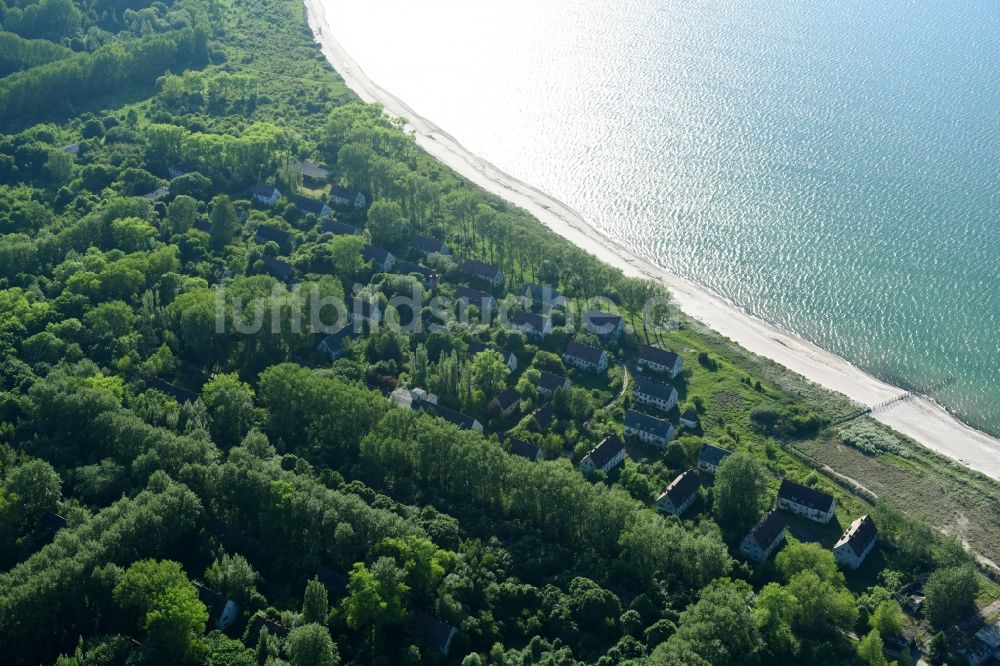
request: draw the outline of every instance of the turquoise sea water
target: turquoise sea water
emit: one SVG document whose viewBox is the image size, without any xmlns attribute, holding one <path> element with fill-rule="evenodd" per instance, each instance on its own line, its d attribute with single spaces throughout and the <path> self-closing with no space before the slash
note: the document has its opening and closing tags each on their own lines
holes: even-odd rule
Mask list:
<svg viewBox="0 0 1000 666">
<path fill-rule="evenodd" d="M 971 425 L 1000 433 L 1000 6 L 994 0 L 829 2 L 662 0 L 365 1 L 328 0 L 336 36 L 371 78 L 499 167 L 568 203 L 609 236 L 754 314 L 830 349 L 879 377 L 907 388 L 953 380 L 928 392 Z"/>
</svg>

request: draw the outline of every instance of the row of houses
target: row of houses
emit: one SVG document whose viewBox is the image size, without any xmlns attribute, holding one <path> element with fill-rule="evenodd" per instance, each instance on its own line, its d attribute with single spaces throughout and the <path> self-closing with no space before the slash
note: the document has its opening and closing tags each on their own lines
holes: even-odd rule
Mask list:
<svg viewBox="0 0 1000 666">
<path fill-rule="evenodd" d="M 781 511 L 786 511 L 821 524 L 828 524 L 835 514 L 836 502 L 832 495 L 783 478 L 776 501 L 777 508 L 766 514 L 741 543 L 740 552 L 751 561 L 760 562 L 771 556 L 784 541 L 787 526 Z M 834 545 L 833 552 L 836 562 L 853 570 L 860 567 L 877 543 L 877 531 L 871 516 L 865 515 L 853 521 Z"/>
</svg>

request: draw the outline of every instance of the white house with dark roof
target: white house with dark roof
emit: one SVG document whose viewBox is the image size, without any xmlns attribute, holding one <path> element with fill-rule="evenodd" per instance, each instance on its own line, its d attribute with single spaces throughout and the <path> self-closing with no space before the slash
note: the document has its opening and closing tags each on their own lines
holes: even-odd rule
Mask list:
<svg viewBox="0 0 1000 666">
<path fill-rule="evenodd" d="M 661 349 L 651 345 L 647 345 L 642 350 L 638 362 L 639 368 L 644 368 L 657 373 L 665 373 L 671 378 L 675 378 L 682 370 L 682 361 L 679 355 L 673 352 Z"/>
<path fill-rule="evenodd" d="M 272 275 L 284 281 L 290 280 L 294 272 L 294 267 L 290 264 L 282 260 L 269 256 L 264 256 L 262 260 L 267 271 Z"/>
<path fill-rule="evenodd" d="M 420 275 L 423 285 L 428 289 L 436 289 L 439 282 L 439 274 L 432 269 L 406 260 L 397 260 L 395 266 L 395 271 L 402 275 Z"/>
<path fill-rule="evenodd" d="M 605 340 L 616 340 L 620 338 L 624 332 L 625 325 L 622 317 L 614 314 L 597 310 L 588 310 L 583 313 L 582 317 L 583 329 L 592 333 Z"/>
<path fill-rule="evenodd" d="M 689 408 L 682 413 L 679 418 L 680 425 L 692 430 L 699 427 L 699 416 L 697 410 L 693 408 Z"/>
<path fill-rule="evenodd" d="M 297 209 L 304 215 L 311 214 L 318 218 L 322 218 L 333 214 L 333 210 L 324 202 L 297 195 L 292 197 L 292 200 Z"/>
<path fill-rule="evenodd" d="M 644 443 L 663 448 L 674 439 L 676 433 L 673 425 L 668 422 L 628 408 L 625 417 L 624 432 L 626 436 L 637 438 Z"/>
<path fill-rule="evenodd" d="M 524 311 L 517 311 L 513 313 L 509 327 L 513 330 L 518 331 L 532 338 L 539 339 L 544 339 L 551 331 L 551 319 L 546 316 Z"/>
<path fill-rule="evenodd" d="M 282 196 L 281 192 L 273 186 L 264 184 L 256 184 L 249 191 L 251 198 L 254 202 L 270 207 L 274 207 Z"/>
<path fill-rule="evenodd" d="M 611 434 L 606 437 L 593 449 L 584 456 L 579 465 L 580 471 L 587 475 L 597 470 L 608 473 L 624 461 L 625 449 L 621 439 L 615 434 Z"/>
<path fill-rule="evenodd" d="M 269 242 L 274 242 L 282 248 L 289 248 L 293 244 L 294 238 L 288 231 L 268 226 L 259 226 L 255 231 L 255 237 L 257 242 L 263 244 Z"/>
<path fill-rule="evenodd" d="M 501 355 L 508 369 L 512 372 L 516 371 L 518 366 L 518 360 L 516 355 L 510 351 L 502 350 L 494 346 L 488 345 L 478 341 L 473 341 L 469 343 L 469 355 L 474 356 L 485 351 L 494 351 Z"/>
<path fill-rule="evenodd" d="M 641 376 L 635 376 L 631 394 L 632 398 L 636 403 L 653 407 L 663 411 L 669 411 L 677 404 L 678 394 L 675 388 L 669 385 L 654 381 Z"/>
<path fill-rule="evenodd" d="M 534 462 L 540 462 L 545 458 L 541 448 L 522 439 L 512 436 L 506 436 L 506 442 L 508 445 L 508 450 L 511 455 L 523 457 Z"/>
<path fill-rule="evenodd" d="M 421 254 L 425 255 L 437 253 L 444 255 L 451 255 L 451 250 L 443 241 L 428 237 L 417 235 L 411 240 L 411 247 Z"/>
<path fill-rule="evenodd" d="M 698 470 L 704 472 L 714 474 L 723 460 L 730 455 L 733 455 L 731 451 L 706 443 L 701 447 L 698 457 Z"/>
<path fill-rule="evenodd" d="M 293 167 L 302 175 L 304 181 L 308 184 L 315 186 L 323 185 L 329 177 L 329 171 L 326 169 L 308 160 L 303 160 Z"/>
<path fill-rule="evenodd" d="M 362 250 L 362 256 L 365 261 L 372 263 L 378 272 L 386 273 L 392 271 L 396 264 L 396 260 L 393 254 L 386 250 L 377 246 L 367 245 Z"/>
<path fill-rule="evenodd" d="M 334 219 L 326 219 L 321 224 L 319 229 L 323 233 L 330 233 L 339 236 L 345 236 L 356 235 L 360 233 L 359 229 L 353 226 Z"/>
<path fill-rule="evenodd" d="M 487 408 L 494 409 L 507 418 L 516 412 L 520 403 L 520 396 L 517 391 L 512 388 L 506 388 L 490 401 Z"/>
<path fill-rule="evenodd" d="M 786 478 L 782 480 L 777 497 L 777 507 L 822 524 L 828 524 L 835 514 L 836 500 L 832 495 L 792 481 Z"/>
<path fill-rule="evenodd" d="M 772 511 L 765 515 L 743 540 L 740 547 L 740 551 L 746 558 L 759 563 L 767 559 L 778 549 L 785 539 L 786 524 L 780 513 L 776 511 Z"/>
<path fill-rule="evenodd" d="M 877 532 L 874 522 L 869 515 L 864 515 L 853 522 L 834 546 L 833 551 L 836 561 L 852 569 L 858 569 L 876 544 L 877 540 Z"/>
<path fill-rule="evenodd" d="M 560 389 L 569 390 L 572 385 L 569 379 L 555 373 L 541 370 L 537 387 L 538 393 L 544 397 L 550 397 L 555 391 Z"/>
<path fill-rule="evenodd" d="M 466 286 L 457 286 L 455 297 L 457 301 L 463 301 L 470 305 L 474 305 L 478 307 L 483 315 L 484 319 L 487 317 L 487 313 L 492 313 L 496 308 L 496 298 L 485 292 Z"/>
<path fill-rule="evenodd" d="M 570 341 L 563 355 L 563 361 L 568 364 L 573 366 L 578 369 L 599 374 L 607 370 L 608 364 L 608 360 L 607 353 L 603 350 L 596 348 L 574 341 Z"/>
<path fill-rule="evenodd" d="M 341 206 L 352 206 L 357 209 L 365 208 L 367 201 L 365 195 L 358 191 L 340 186 L 334 185 L 331 189 L 329 200 L 332 205 Z"/>
<path fill-rule="evenodd" d="M 337 331 L 326 336 L 320 343 L 318 347 L 319 351 L 328 355 L 331 360 L 336 360 L 343 352 L 345 345 L 359 336 L 359 332 L 353 324 L 347 324 Z"/>
<path fill-rule="evenodd" d="M 461 271 L 465 274 L 488 283 L 495 287 L 500 287 L 503 283 L 503 273 L 498 267 L 476 260 L 465 260 L 461 266 Z"/>
<path fill-rule="evenodd" d="M 424 410 L 433 415 L 443 419 L 463 429 L 483 432 L 483 425 L 475 418 L 436 403 L 425 402 L 420 405 Z"/>
<path fill-rule="evenodd" d="M 693 470 L 687 470 L 674 479 L 664 492 L 657 498 L 656 507 L 658 511 L 671 515 L 680 516 L 692 505 L 697 498 L 700 485 L 700 480 Z"/>
</svg>

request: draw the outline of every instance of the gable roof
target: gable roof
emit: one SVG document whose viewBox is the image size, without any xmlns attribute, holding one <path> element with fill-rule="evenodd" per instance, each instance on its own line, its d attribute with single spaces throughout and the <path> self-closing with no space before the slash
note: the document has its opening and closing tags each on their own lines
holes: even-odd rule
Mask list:
<svg viewBox="0 0 1000 666">
<path fill-rule="evenodd" d="M 296 167 L 304 177 L 318 180 L 322 180 L 327 178 L 329 174 L 328 170 L 308 160 L 303 160 L 296 165 Z"/>
<path fill-rule="evenodd" d="M 362 250 L 362 257 L 367 261 L 371 261 L 378 265 L 384 265 L 393 255 L 388 251 L 381 247 L 370 245 L 366 245 Z"/>
<path fill-rule="evenodd" d="M 568 380 L 564 377 L 555 373 L 545 371 L 541 371 L 538 383 L 538 386 L 548 391 L 554 391 L 565 386 Z"/>
<path fill-rule="evenodd" d="M 610 313 L 597 310 L 586 310 L 582 316 L 582 321 L 586 329 L 593 332 L 599 336 L 608 335 L 612 334 L 623 321 L 621 317 Z"/>
<path fill-rule="evenodd" d="M 281 245 L 286 245 L 292 243 L 293 237 L 289 232 L 269 226 L 261 226 L 256 229 L 255 234 L 258 240 L 265 242 L 272 241 Z"/>
<path fill-rule="evenodd" d="M 420 404 L 423 409 L 433 415 L 443 419 L 453 424 L 465 429 L 473 429 L 476 419 L 457 411 L 444 406 L 428 402 L 424 402 Z"/>
<path fill-rule="evenodd" d="M 284 638 L 290 633 L 291 629 L 282 625 L 275 621 L 258 614 L 259 615 L 255 615 L 250 625 L 248 636 L 251 642 L 256 643 L 262 628 L 266 627 L 270 635 Z"/>
<path fill-rule="evenodd" d="M 574 341 L 570 341 L 567 345 L 565 355 L 577 358 L 590 363 L 594 365 L 598 365 L 604 352 L 600 349 Z"/>
<path fill-rule="evenodd" d="M 727 457 L 733 453 L 731 451 L 705 443 L 701 448 L 698 456 L 698 460 L 704 462 L 717 466 Z"/>
<path fill-rule="evenodd" d="M 322 216 L 325 205 L 324 202 L 297 195 L 291 198 L 298 209 L 308 214 L 310 213 L 318 217 Z"/>
<path fill-rule="evenodd" d="M 174 385 L 154 376 L 142 375 L 142 379 L 146 389 L 153 389 L 161 392 L 172 398 L 180 404 L 187 402 L 193 403 L 200 398 L 200 394 Z"/>
<path fill-rule="evenodd" d="M 463 262 L 461 268 L 462 272 L 477 277 L 491 281 L 495 280 L 501 273 L 500 269 L 495 266 L 476 260 L 469 260 Z"/>
<path fill-rule="evenodd" d="M 294 270 L 293 266 L 288 263 L 274 257 L 266 256 L 262 258 L 265 266 L 271 274 L 282 279 L 286 279 L 291 276 Z"/>
<path fill-rule="evenodd" d="M 697 410 L 693 408 L 689 408 L 681 415 L 681 419 L 693 422 L 699 422 L 699 416 Z"/>
<path fill-rule="evenodd" d="M 356 338 L 361 334 L 354 325 L 348 324 L 328 335 L 322 340 L 321 345 L 324 343 L 328 349 L 335 351 L 339 350 L 343 341 Z"/>
<path fill-rule="evenodd" d="M 481 303 L 485 301 L 491 302 L 495 300 L 493 296 L 485 292 L 466 286 L 458 286 L 456 289 L 456 300 L 467 300 L 471 302 L 476 302 Z"/>
<path fill-rule="evenodd" d="M 650 345 L 646 345 L 642 350 L 640 354 L 640 360 L 648 361 L 668 367 L 673 367 L 678 359 L 678 355 L 676 353 Z"/>
<path fill-rule="evenodd" d="M 416 235 L 411 242 L 411 246 L 421 252 L 426 253 L 440 253 L 448 249 L 445 243 L 436 239 L 424 236 Z"/>
<path fill-rule="evenodd" d="M 555 419 L 554 409 L 553 408 L 551 402 L 547 402 L 532 412 L 532 417 L 541 430 L 547 430 Z"/>
<path fill-rule="evenodd" d="M 442 652 L 447 652 L 453 635 L 457 632 L 456 628 L 422 611 L 415 611 L 408 624 L 411 629 L 425 636 L 429 644 Z"/>
<path fill-rule="evenodd" d="M 322 583 L 330 590 L 338 594 L 343 594 L 346 590 L 349 582 L 347 577 L 338 571 L 321 565 L 317 570 L 317 578 Z"/>
<path fill-rule="evenodd" d="M 625 425 L 627 427 L 645 432 L 660 437 L 664 438 L 668 436 L 672 425 L 666 421 L 658 419 L 638 411 L 631 409 L 626 410 Z"/>
<path fill-rule="evenodd" d="M 784 478 L 781 483 L 778 493 L 778 497 L 806 507 L 826 513 L 832 509 L 834 504 L 834 497 L 829 494 Z"/>
<path fill-rule="evenodd" d="M 537 446 L 519 438 L 513 436 L 509 436 L 505 439 L 509 445 L 509 453 L 526 458 L 533 461 L 537 459 L 540 448 Z"/>
<path fill-rule="evenodd" d="M 354 226 L 332 219 L 328 219 L 323 221 L 320 227 L 320 231 L 326 233 L 331 233 L 335 235 L 355 235 L 361 232 Z"/>
<path fill-rule="evenodd" d="M 408 261 L 402 260 L 404 261 L 398 261 L 395 266 L 398 273 L 404 275 L 416 273 L 425 278 L 425 280 L 430 280 L 438 276 L 437 272 L 430 268 Z"/>
<path fill-rule="evenodd" d="M 492 345 L 488 345 L 483 343 L 478 340 L 474 340 L 469 343 L 469 356 L 474 356 L 485 351 L 494 351 L 502 356 L 505 364 L 513 352 L 506 351 Z"/>
<path fill-rule="evenodd" d="M 356 190 L 337 185 L 332 185 L 330 194 L 331 198 L 341 199 L 353 202 L 358 196 L 359 192 Z"/>
<path fill-rule="evenodd" d="M 517 311 L 513 313 L 511 322 L 515 325 L 528 327 L 535 332 L 541 333 L 545 330 L 545 326 L 549 319 L 541 315 L 524 311 Z"/>
<path fill-rule="evenodd" d="M 501 409 L 505 411 L 519 402 L 520 396 L 516 390 L 512 388 L 507 388 L 500 392 L 494 399 L 499 405 Z"/>
<path fill-rule="evenodd" d="M 672 397 L 676 395 L 676 390 L 671 386 L 659 382 L 653 381 L 642 376 L 635 375 L 635 390 L 642 394 L 669 401 Z"/>
<path fill-rule="evenodd" d="M 849 527 L 835 545 L 835 549 L 847 544 L 856 555 L 860 557 L 870 542 L 876 538 L 877 532 L 874 522 L 869 515 L 865 515 L 852 522 Z"/>
<path fill-rule="evenodd" d="M 766 550 L 785 526 L 785 520 L 778 511 L 772 510 L 761 519 L 749 534 L 749 537 L 755 541 L 762 550 Z"/>
<path fill-rule="evenodd" d="M 602 468 L 622 451 L 624 450 L 624 446 L 621 440 L 616 434 L 612 433 L 607 436 L 593 449 L 587 454 L 590 458 L 592 463 L 598 468 Z"/>
<path fill-rule="evenodd" d="M 676 477 L 662 494 L 658 497 L 658 501 L 665 496 L 669 498 L 672 504 L 676 506 L 682 503 L 692 494 L 696 492 L 700 486 L 700 481 L 697 475 L 691 470 L 687 470 Z"/>
<path fill-rule="evenodd" d="M 258 183 L 250 188 L 249 193 L 252 196 L 257 196 L 265 198 L 269 198 L 273 196 L 276 191 L 280 197 L 280 192 L 274 186 L 261 183 Z"/>
</svg>

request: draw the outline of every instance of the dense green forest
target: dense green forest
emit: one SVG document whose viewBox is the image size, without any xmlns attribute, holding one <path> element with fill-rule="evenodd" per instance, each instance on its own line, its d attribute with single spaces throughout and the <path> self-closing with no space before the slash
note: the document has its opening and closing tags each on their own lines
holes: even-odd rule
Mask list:
<svg viewBox="0 0 1000 666">
<path fill-rule="evenodd" d="M 737 348 L 682 316 L 652 282 L 628 278 L 550 233 L 527 214 L 471 186 L 421 151 L 399 122 L 356 100 L 314 45 L 299 0 L 5 0 L 0 7 L 0 633 L 0 663 L 92 666 L 117 664 L 308 665 L 360 664 L 885 664 L 892 660 L 958 664 L 969 638 L 952 626 L 1000 596 L 984 559 L 1000 542 L 997 485 L 947 462 L 860 415 L 857 407 Z M 826 525 L 788 514 L 786 544 L 761 564 L 743 557 L 740 543 L 771 508 L 784 478 L 836 497 L 836 516 Z M 498 324 L 484 301 L 454 310 L 462 286 L 487 291 L 499 310 L 530 311 L 518 298 L 527 284 L 549 284 L 565 298 L 544 337 Z M 660 413 L 636 402 L 637 361 L 649 344 L 679 353 L 684 370 L 666 383 L 678 402 Z M 701 470 L 694 504 L 679 518 L 656 511 L 656 500 L 679 474 L 697 467 L 705 443 L 731 450 L 713 475 Z M 878 543 L 858 570 L 838 566 L 831 547 L 862 514 L 874 518 Z M 620 312 L 629 329 L 617 340 L 576 325 L 576 312 L 595 305 Z M 677 436 L 660 448 L 628 435 L 623 425 L 635 411 L 669 422 Z M 362 302 L 385 316 L 344 337 L 313 325 Z M 580 463 L 610 436 L 624 439 L 626 459 L 609 470 L 582 473 Z M 607 372 L 575 369 L 563 353 L 572 341 L 606 352 Z M 401 389 L 427 389 L 438 402 L 430 411 L 398 407 Z M 464 260 L 485 262 L 503 274 L 495 284 L 471 276 Z M 419 250 L 418 238 L 446 244 L 449 252 Z M 542 390 L 551 374 L 570 381 L 558 389 Z M 330 194 L 363 194 L 363 206 Z M 538 456 L 514 455 L 515 440 Z M 457 427 L 454 412 L 479 427 Z"/>
</svg>

